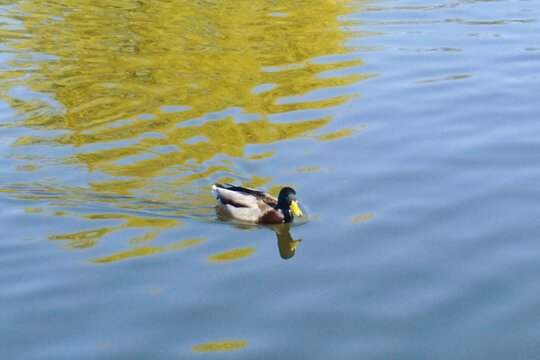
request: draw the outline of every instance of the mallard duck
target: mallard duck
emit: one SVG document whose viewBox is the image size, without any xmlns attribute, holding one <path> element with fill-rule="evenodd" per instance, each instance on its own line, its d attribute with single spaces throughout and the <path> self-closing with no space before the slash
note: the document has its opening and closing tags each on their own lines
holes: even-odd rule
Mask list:
<svg viewBox="0 0 540 360">
<path fill-rule="evenodd" d="M 261 224 L 270 224 L 289 223 L 293 221 L 293 214 L 298 217 L 303 215 L 297 203 L 295 190 L 289 187 L 282 188 L 277 199 L 270 195 L 259 190 L 227 184 L 223 185 L 217 183 L 212 186 L 212 192 L 217 198 L 219 207 L 229 215 L 239 220 Z"/>
</svg>

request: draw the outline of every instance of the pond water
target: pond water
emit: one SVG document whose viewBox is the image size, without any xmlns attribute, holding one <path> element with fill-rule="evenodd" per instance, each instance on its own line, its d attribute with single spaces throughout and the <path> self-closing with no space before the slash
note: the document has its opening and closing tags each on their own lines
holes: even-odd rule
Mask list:
<svg viewBox="0 0 540 360">
<path fill-rule="evenodd" d="M 540 9 L 535 1 L 408 1 L 255 1 L 233 2 L 168 0 L 95 0 L 91 2 L 3 0 L 0 9 L 0 349 L 5 359 L 533 359 L 540 353 L 540 102 Z M 294 187 L 306 216 L 289 227 L 241 226 L 217 220 L 211 184 L 224 181 L 268 190 L 275 195 L 283 185 Z"/>
</svg>

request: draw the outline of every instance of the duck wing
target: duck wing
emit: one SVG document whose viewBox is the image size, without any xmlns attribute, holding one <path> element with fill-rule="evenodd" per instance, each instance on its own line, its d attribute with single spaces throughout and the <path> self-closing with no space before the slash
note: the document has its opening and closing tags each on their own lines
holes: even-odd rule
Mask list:
<svg viewBox="0 0 540 360">
<path fill-rule="evenodd" d="M 221 184 L 214 184 L 212 187 L 212 191 L 218 200 L 223 204 L 228 204 L 237 207 L 243 207 L 260 209 L 261 210 L 267 206 L 264 205 L 269 205 L 273 207 L 277 204 L 277 199 L 274 197 L 260 190 L 228 184 L 223 185 Z"/>
</svg>

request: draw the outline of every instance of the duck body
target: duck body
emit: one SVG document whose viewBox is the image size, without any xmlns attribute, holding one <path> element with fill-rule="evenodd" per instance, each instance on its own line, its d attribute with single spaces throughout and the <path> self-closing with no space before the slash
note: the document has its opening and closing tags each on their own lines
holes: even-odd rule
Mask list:
<svg viewBox="0 0 540 360">
<path fill-rule="evenodd" d="M 228 184 L 225 185 L 216 183 L 212 186 L 212 190 L 218 201 L 218 207 L 228 215 L 236 219 L 251 223 L 266 224 L 270 224 L 289 223 L 293 221 L 294 216 L 302 216 L 302 213 L 298 206 L 296 199 L 296 193 L 291 187 L 285 187 L 280 191 L 278 199 L 260 190 Z"/>
</svg>

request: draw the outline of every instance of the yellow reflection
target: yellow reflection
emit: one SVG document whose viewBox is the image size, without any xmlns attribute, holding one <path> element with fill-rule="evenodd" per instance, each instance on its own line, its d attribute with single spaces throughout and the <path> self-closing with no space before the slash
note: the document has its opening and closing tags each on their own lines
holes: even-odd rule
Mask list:
<svg viewBox="0 0 540 360">
<path fill-rule="evenodd" d="M 16 171 L 21 172 L 25 171 L 28 172 L 34 171 L 38 170 L 38 167 L 34 165 L 20 165 L 16 167 Z"/>
<path fill-rule="evenodd" d="M 353 11 L 347 1 L 299 0 L 276 4 L 268 1 L 238 2 L 233 5 L 227 2 L 208 3 L 183 0 L 156 3 L 151 1 L 125 2 L 102 0 L 78 4 L 76 11 L 69 0 L 46 0 L 38 2 L 22 2 L 15 5 L 25 30 L 6 30 L 6 43 L 20 56 L 9 64 L 14 70 L 0 74 L 3 92 L 9 94 L 10 87 L 23 86 L 31 92 L 49 94 L 51 98 L 26 101 L 14 96 L 5 97 L 11 106 L 26 117 L 22 124 L 49 129 L 63 129 L 69 132 L 50 136 L 21 136 L 13 146 L 52 145 L 74 145 L 77 159 L 90 169 L 133 178 L 153 178 L 171 170 L 186 183 L 197 180 L 198 166 L 220 154 L 244 158 L 245 145 L 262 144 L 300 137 L 329 123 L 330 117 L 273 123 L 267 116 L 293 111 L 326 108 L 346 102 L 352 95 L 340 95 L 321 98 L 308 96 L 316 90 L 344 86 L 373 76 L 368 74 L 340 75 L 338 70 L 362 65 L 361 59 L 338 59 L 335 55 L 348 53 L 343 44 L 348 35 L 340 27 L 339 17 Z M 120 180 L 101 184 L 109 191 L 124 193 L 140 188 L 141 181 Z M 199 178 L 221 171 L 232 171 L 229 166 L 206 168 Z M 229 116 L 224 113 L 215 120 L 205 119 L 208 114 L 217 114 L 227 109 L 239 109 Z M 350 134 L 348 130 L 318 137 L 325 140 Z M 253 92 L 254 88 L 262 84 L 272 84 L 267 91 Z M 236 122 L 237 117 L 253 115 L 255 120 Z M 26 77 L 29 66 L 40 68 Z M 262 159 L 275 153 L 268 152 L 252 159 Z M 27 171 L 35 169 L 35 165 L 19 167 Z M 195 164 L 193 171 L 187 171 L 189 161 Z M 87 151 L 89 144 L 102 144 Z M 193 137 L 200 137 L 202 141 L 190 142 Z M 165 152 L 158 149 L 173 146 Z M 118 140 L 130 140 L 119 145 Z M 275 17 L 276 12 L 287 16 Z M 41 59 L 34 54 L 45 54 Z"/>
<path fill-rule="evenodd" d="M 272 179 L 249 173 L 239 160 L 265 162 L 282 150 L 275 143 L 304 137 L 324 141 L 350 136 L 357 131 L 359 124 L 347 124 L 353 128 L 325 130 L 332 121 L 331 111 L 321 111 L 343 104 L 356 95 L 343 91 L 332 91 L 375 76 L 350 70 L 362 66 L 362 60 L 350 55 L 346 45 L 348 35 L 340 19 L 355 10 L 353 0 L 317 0 L 221 2 L 206 2 L 182 0 L 160 1 L 143 0 L 135 1 L 100 0 L 74 4 L 72 0 L 44 0 L 40 1 L 11 1 L 9 9 L 2 16 L 15 18 L 18 26 L 0 26 L 2 42 L 10 54 L 0 75 L 0 94 L 16 114 L 17 123 L 23 130 L 11 143 L 11 160 L 22 185 L 32 174 L 32 184 L 46 185 L 57 204 L 74 198 L 82 209 L 92 201 L 134 211 L 151 208 L 147 201 L 143 204 L 129 199 L 141 197 L 163 204 L 182 202 L 182 207 L 173 213 L 179 216 L 205 212 L 210 197 L 192 195 L 208 186 L 208 181 L 234 181 L 241 178 L 246 186 L 260 187 L 269 183 Z M 78 217 L 94 226 L 89 230 L 48 236 L 52 240 L 66 240 L 67 248 L 79 249 L 96 246 L 105 235 L 130 228 L 146 227 L 150 230 L 129 240 L 132 249 L 95 260 L 105 262 L 164 251 L 171 247 L 150 246 L 163 229 L 180 225 L 179 221 L 148 216 L 110 215 L 105 212 Z M 52 165 L 98 175 L 77 188 L 60 183 L 72 181 L 59 171 L 52 180 L 47 175 Z M 226 261 L 251 255 L 255 249 L 213 256 L 208 261 Z M 95 220 L 123 220 L 120 226 L 103 226 Z M 40 200 L 41 195 L 17 194 L 19 199 Z M 297 163 L 290 167 L 316 171 Z M 48 155 L 30 157 L 28 151 Z M 67 215 L 67 210 L 46 214 Z"/>
<path fill-rule="evenodd" d="M 322 169 L 318 166 L 311 166 L 309 167 L 305 167 L 297 169 L 295 170 L 298 172 L 317 172 L 321 170 Z"/>
<path fill-rule="evenodd" d="M 26 208 L 25 211 L 25 213 L 46 213 L 46 211 L 44 209 L 40 208 Z"/>
<path fill-rule="evenodd" d="M 163 230 L 180 225 L 180 220 L 173 219 L 157 218 L 119 214 L 106 213 L 85 215 L 78 216 L 72 213 L 65 211 L 57 211 L 49 212 L 40 208 L 26 208 L 25 213 L 37 213 L 45 215 L 60 216 L 76 216 L 83 220 L 98 221 L 110 220 L 123 221 L 118 226 L 99 227 L 89 230 L 71 233 L 60 234 L 56 234 L 48 236 L 48 240 L 53 241 L 64 241 L 64 248 L 71 249 L 84 249 L 96 246 L 102 239 L 106 235 L 114 232 L 118 232 L 130 228 L 153 228 L 154 230 L 131 238 L 127 243 L 136 247 L 120 254 L 115 254 L 95 262 L 108 262 L 120 259 L 151 254 L 175 249 L 196 244 L 205 239 L 196 239 L 188 240 L 168 246 L 157 247 L 143 246 L 157 237 Z M 67 206 L 60 203 L 50 203 L 49 205 Z M 67 209 L 71 209 L 68 204 Z"/>
<path fill-rule="evenodd" d="M 211 256 L 208 259 L 209 262 L 226 262 L 236 260 L 247 257 L 253 254 L 258 249 L 254 248 L 242 248 L 240 249 L 233 250 L 231 251 L 225 252 Z"/>
<path fill-rule="evenodd" d="M 349 136 L 355 133 L 355 130 L 351 129 L 343 129 L 341 130 L 322 135 L 315 137 L 319 140 L 321 140 L 325 141 L 338 139 L 340 138 Z M 363 130 L 363 126 L 361 129 Z"/>
<path fill-rule="evenodd" d="M 98 228 L 86 231 L 77 232 L 68 234 L 57 235 L 53 235 L 49 236 L 49 240 L 52 241 L 62 240 L 65 241 L 64 247 L 74 249 L 83 249 L 92 247 L 96 245 L 101 237 L 115 230 L 115 228 L 109 227 L 104 227 L 102 228 Z"/>
<path fill-rule="evenodd" d="M 467 74 L 461 74 L 457 75 L 451 75 L 443 77 L 430 79 L 420 80 L 414 82 L 414 84 L 428 84 L 441 82 L 455 80 L 461 80 L 470 78 L 473 75 Z"/>
<path fill-rule="evenodd" d="M 372 218 L 373 216 L 373 214 L 364 214 L 355 217 L 349 220 L 349 222 L 354 223 L 356 223 L 368 220 Z"/>
<path fill-rule="evenodd" d="M 202 352 L 223 351 L 231 351 L 240 349 L 246 347 L 248 344 L 248 342 L 243 340 L 225 340 L 221 341 L 213 342 L 199 345 L 192 346 L 192 351 L 197 352 Z"/>
<path fill-rule="evenodd" d="M 153 286 L 151 289 L 151 293 L 154 294 L 158 294 L 162 293 L 166 291 L 166 287 L 160 286 Z"/>
<path fill-rule="evenodd" d="M 192 239 L 183 241 L 167 246 L 151 247 L 153 246 L 144 246 L 138 247 L 114 254 L 97 259 L 90 260 L 91 262 L 96 263 L 108 263 L 126 259 L 136 257 L 154 254 L 172 250 L 180 249 L 189 246 L 195 245 L 200 243 L 206 240 L 205 238 L 200 238 L 196 239 Z"/>
</svg>

